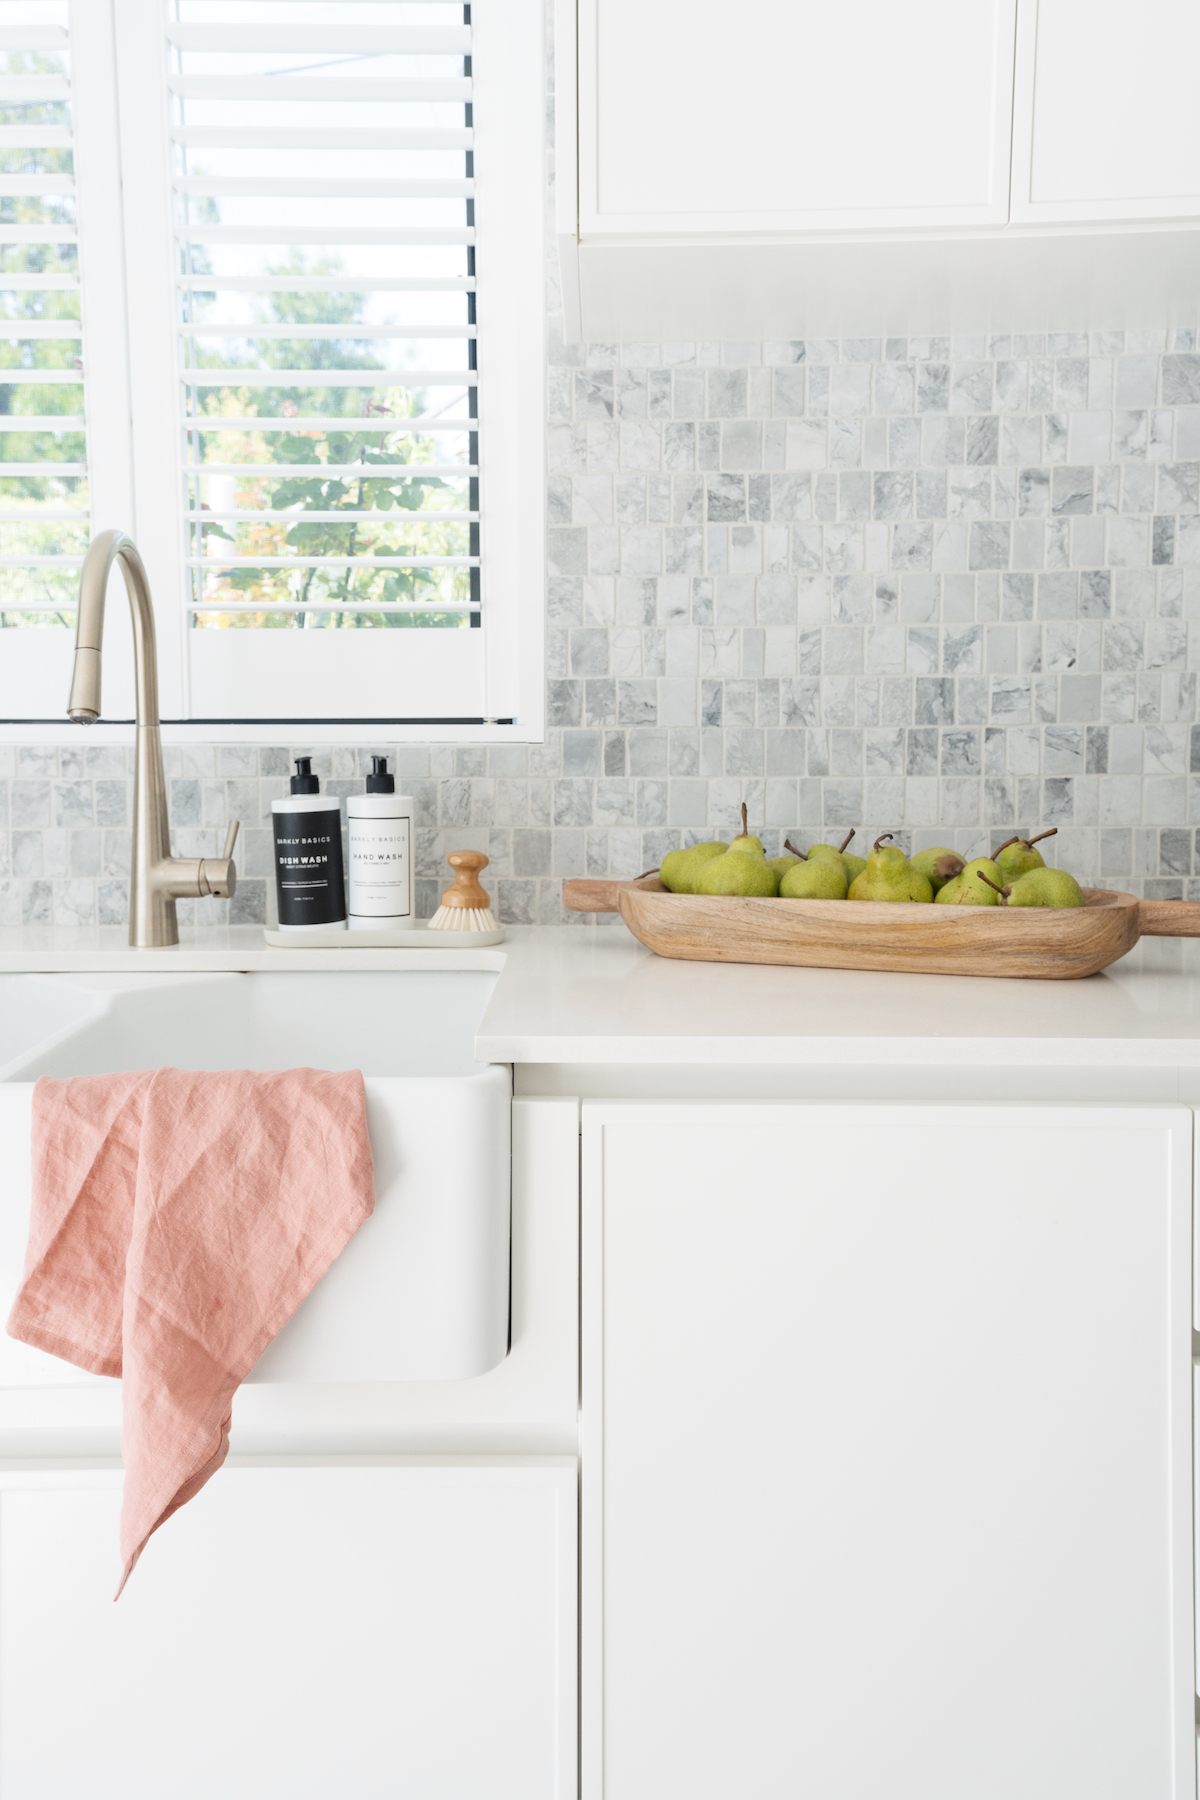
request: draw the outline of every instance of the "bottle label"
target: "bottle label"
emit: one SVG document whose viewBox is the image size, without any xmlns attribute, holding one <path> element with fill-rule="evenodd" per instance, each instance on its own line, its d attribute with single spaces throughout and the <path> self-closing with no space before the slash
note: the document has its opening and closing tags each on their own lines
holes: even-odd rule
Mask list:
<svg viewBox="0 0 1200 1800">
<path fill-rule="evenodd" d="M 406 815 L 389 818 L 350 818 L 348 830 L 349 846 L 349 911 L 353 916 L 386 919 L 411 918 L 413 908 L 411 821 Z"/>
<path fill-rule="evenodd" d="M 344 874 L 339 810 L 332 809 L 325 811 L 273 812 L 273 818 L 279 924 L 285 926 L 337 924 L 346 919 Z"/>
</svg>

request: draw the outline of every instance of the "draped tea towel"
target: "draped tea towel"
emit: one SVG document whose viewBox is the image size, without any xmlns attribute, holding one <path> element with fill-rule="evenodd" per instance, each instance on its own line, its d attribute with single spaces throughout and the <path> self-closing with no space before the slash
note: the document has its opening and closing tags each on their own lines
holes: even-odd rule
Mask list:
<svg viewBox="0 0 1200 1800">
<path fill-rule="evenodd" d="M 373 1176 L 362 1075 L 311 1070 L 190 1072 L 167 1068 L 156 1071 L 37 1081 L 33 1098 L 33 1200 L 24 1276 L 6 1328 L 11 1336 L 96 1374 L 122 1377 L 125 1481 L 120 1533 L 121 1591 L 152 1532 L 199 1491 L 227 1457 L 232 1394 L 374 1207 Z"/>
</svg>

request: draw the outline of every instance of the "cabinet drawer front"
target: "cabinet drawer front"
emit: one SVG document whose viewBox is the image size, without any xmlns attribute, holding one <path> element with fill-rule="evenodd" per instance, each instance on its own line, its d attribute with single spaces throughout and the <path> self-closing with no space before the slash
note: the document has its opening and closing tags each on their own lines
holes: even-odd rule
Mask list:
<svg viewBox="0 0 1200 1800">
<path fill-rule="evenodd" d="M 417 1800 L 570 1800 L 575 1792 L 575 1463 L 462 1461 L 365 1467 L 227 1468 L 149 1544 L 119 1604 L 113 1606 L 120 1473 L 0 1474 L 0 1789 L 8 1800 L 312 1800 L 375 1800 L 403 1794 Z"/>
<path fill-rule="evenodd" d="M 900 1800 L 1186 1799 L 1194 1795 L 1191 1501 L 1191 1114 L 1176 1109 L 600 1104 L 584 1106 L 584 1800 L 769 1793 Z"/>
</svg>

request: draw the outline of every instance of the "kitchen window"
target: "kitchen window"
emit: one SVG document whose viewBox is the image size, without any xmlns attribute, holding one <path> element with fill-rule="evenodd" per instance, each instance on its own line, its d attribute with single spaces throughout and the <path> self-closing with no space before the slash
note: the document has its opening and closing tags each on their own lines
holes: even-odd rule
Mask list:
<svg viewBox="0 0 1200 1800">
<path fill-rule="evenodd" d="M 184 735 L 274 737 L 283 723 L 341 735 L 355 722 L 391 727 L 397 736 L 539 737 L 542 717 L 543 370 L 541 16 L 535 0 L 466 6 L 443 0 L 113 0 L 107 72 L 80 59 L 77 35 L 97 37 L 98 0 L 40 1 L 57 15 L 57 55 L 75 52 L 76 90 L 117 150 L 119 193 L 96 179 L 80 201 L 82 324 L 33 342 L 34 359 L 54 359 L 54 384 L 84 415 L 93 462 L 126 472 L 91 509 L 90 530 L 125 524 L 143 551 L 155 597 L 164 718 L 192 726 Z M 21 548 L 57 529 L 63 558 L 40 611 L 29 603 L 0 640 L 4 719 L 57 719 L 69 663 L 72 578 L 87 536 L 82 417 L 44 439 L 73 458 L 35 489 L 40 511 Z M 66 230 L 70 198 L 56 164 L 52 189 L 29 147 L 19 168 L 6 148 L 9 187 L 40 177 L 37 204 Z M 83 402 L 83 382 L 94 364 L 123 371 L 125 393 Z M 129 712 L 119 654 L 105 717 Z M 39 1 L 0 0 L 0 23 L 37 12 Z M 0 567 L 10 598 L 30 590 L 30 575 Z M 0 240 L 6 269 L 33 246 Z M 99 257 L 93 323 L 89 247 Z M 27 455 L 3 486 L 30 481 Z M 50 651 L 28 651 L 36 624 Z"/>
</svg>

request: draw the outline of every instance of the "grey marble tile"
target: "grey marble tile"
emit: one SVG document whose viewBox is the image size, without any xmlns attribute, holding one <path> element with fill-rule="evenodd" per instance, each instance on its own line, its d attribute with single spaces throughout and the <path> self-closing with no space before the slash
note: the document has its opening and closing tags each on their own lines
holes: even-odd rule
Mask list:
<svg viewBox="0 0 1200 1800">
<path fill-rule="evenodd" d="M 908 414 L 913 411 L 916 399 L 915 367 L 902 359 L 885 360 L 876 365 L 874 401 L 876 411 L 884 413 Z"/>
<path fill-rule="evenodd" d="M 746 487 L 744 475 L 727 473 L 709 475 L 706 480 L 706 516 L 710 522 L 740 522 L 746 519 Z"/>
<path fill-rule="evenodd" d="M 868 518 L 871 513 L 871 497 L 872 477 L 865 471 L 841 473 L 838 478 L 838 518 L 851 520 Z"/>
<path fill-rule="evenodd" d="M 1156 510 L 1161 513 L 1193 513 L 1200 509 L 1200 463 L 1189 461 L 1174 464 L 1164 463 L 1157 467 L 1157 487 Z"/>
<path fill-rule="evenodd" d="M 920 363 L 917 372 L 917 412 L 922 413 L 945 412 L 949 406 L 950 384 L 950 368 L 944 361 L 929 361 Z"/>
<path fill-rule="evenodd" d="M 955 629 L 951 628 L 944 630 L 942 648 L 942 667 L 947 674 L 976 673 L 981 669 L 982 646 L 982 633 L 980 625 L 972 624 Z"/>
<path fill-rule="evenodd" d="M 989 361 L 963 361 L 952 364 L 950 371 L 949 404 L 951 412 L 973 414 L 990 411 L 992 406 L 994 365 Z"/>
<path fill-rule="evenodd" d="M 613 371 L 576 370 L 574 380 L 575 417 L 580 420 L 612 418 L 614 410 Z"/>
<path fill-rule="evenodd" d="M 1188 406 L 1200 403 L 1200 354 L 1169 354 L 1162 358 L 1162 401 L 1165 406 Z"/>
<path fill-rule="evenodd" d="M 978 774 L 981 769 L 981 752 L 980 735 L 978 730 L 944 730 L 941 740 L 940 773 L 944 776 L 966 776 Z"/>
<path fill-rule="evenodd" d="M 1094 498 L 1094 470 L 1090 467 L 1060 466 L 1053 469 L 1051 482 L 1052 510 L 1055 515 L 1092 513 Z"/>
<path fill-rule="evenodd" d="M 914 681 L 914 723 L 918 725 L 943 725 L 953 723 L 954 714 L 955 684 L 951 678 L 918 677 Z"/>
<path fill-rule="evenodd" d="M 966 460 L 968 464 L 987 465 L 998 463 L 999 457 L 1000 420 L 995 414 L 968 418 L 967 422 L 966 441 Z"/>
<path fill-rule="evenodd" d="M 1003 569 L 1008 567 L 1011 550 L 1011 528 L 1008 524 L 994 523 L 977 523 L 970 526 L 969 566 L 972 570 Z"/>
<path fill-rule="evenodd" d="M 992 475 L 988 469 L 970 468 L 951 471 L 948 480 L 948 501 L 947 510 L 949 518 L 986 519 L 992 514 Z"/>
<path fill-rule="evenodd" d="M 1175 521 L 1173 517 L 1159 515 L 1153 519 L 1152 546 L 1152 563 L 1156 566 L 1170 565 L 1175 559 Z"/>
<path fill-rule="evenodd" d="M 947 477 L 941 469 L 922 469 L 916 472 L 913 509 L 918 519 L 944 519 L 947 515 Z"/>
<path fill-rule="evenodd" d="M 1075 618 L 1079 609 L 1079 595 L 1080 577 L 1072 572 L 1063 571 L 1041 574 L 1037 581 L 1037 615 L 1040 619 L 1053 620 L 1063 620 Z"/>
<path fill-rule="evenodd" d="M 17 779 L 12 782 L 10 788 L 10 816 L 13 827 L 24 826 L 35 828 L 48 826 L 51 822 L 51 785 L 48 780 L 34 779 Z"/>
<path fill-rule="evenodd" d="M 875 474 L 872 480 L 872 515 L 878 519 L 902 519 L 911 516 L 913 505 L 913 475 L 907 471 L 887 471 Z"/>
<path fill-rule="evenodd" d="M 707 411 L 710 418 L 728 419 L 745 417 L 747 408 L 747 370 L 738 368 L 710 369 L 707 375 Z"/>
</svg>

